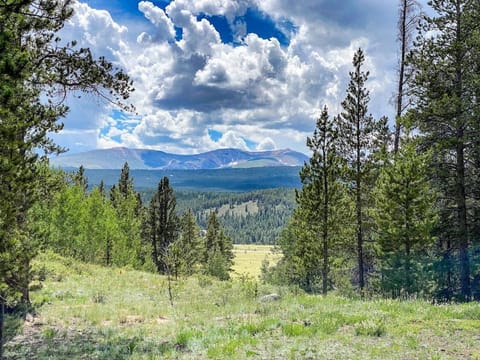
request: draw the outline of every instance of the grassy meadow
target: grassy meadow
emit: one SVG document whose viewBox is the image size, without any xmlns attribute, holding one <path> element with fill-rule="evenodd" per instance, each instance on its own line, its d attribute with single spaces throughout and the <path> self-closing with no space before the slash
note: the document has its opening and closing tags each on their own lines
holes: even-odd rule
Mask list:
<svg viewBox="0 0 480 360">
<path fill-rule="evenodd" d="M 235 256 L 233 268 L 233 276 L 246 275 L 250 276 L 256 279 L 260 276 L 262 262 L 266 259 L 270 265 L 275 264 L 281 256 L 279 253 L 273 253 L 274 247 L 269 245 L 234 245 L 233 251 Z"/>
<path fill-rule="evenodd" d="M 296 359 L 480 359 L 480 307 L 479 303 L 436 305 L 417 300 L 406 301 L 349 299 L 332 294 L 326 297 L 305 294 L 293 288 L 279 288 L 259 283 L 251 277 L 240 276 L 229 282 L 220 282 L 204 276 L 197 276 L 172 282 L 173 306 L 169 302 L 167 281 L 165 277 L 123 268 L 108 268 L 80 263 L 51 254 L 40 256 L 34 265 L 44 273 L 45 282 L 36 285 L 32 295 L 35 311 L 22 318 L 7 317 L 7 342 L 5 346 L 5 359 Z M 265 249 L 236 248 L 237 256 L 251 254 L 261 262 Z M 261 296 L 274 292 L 281 296 L 280 300 L 262 303 Z M 254 265 L 243 260 L 235 264 L 242 269 L 249 269 Z"/>
</svg>

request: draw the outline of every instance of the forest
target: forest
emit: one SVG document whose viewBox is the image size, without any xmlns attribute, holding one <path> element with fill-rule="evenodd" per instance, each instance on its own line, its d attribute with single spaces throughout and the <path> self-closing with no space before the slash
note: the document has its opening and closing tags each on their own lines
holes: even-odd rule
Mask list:
<svg viewBox="0 0 480 360">
<path fill-rule="evenodd" d="M 375 118 L 369 113 L 369 71 L 365 70 L 366 54 L 360 47 L 354 54 L 347 88 L 338 114 L 331 114 L 326 105 L 317 119 L 314 132 L 305 140 L 311 156 L 299 172 L 301 187 L 296 190 L 272 190 L 233 195 L 223 194 L 175 192 L 166 175 L 152 192 L 141 194 L 134 189 L 129 167 L 126 163 L 115 185 L 107 189 L 103 183 L 89 189 L 83 166 L 72 175 L 48 167 L 48 155 L 63 151 L 48 135 L 62 130 L 61 120 L 69 110 L 63 100 L 69 92 L 91 93 L 127 111 L 133 109 L 128 102 L 133 86 L 129 76 L 103 58 L 95 59 L 89 49 L 76 47 L 76 41 L 62 42 L 56 33 L 72 15 L 71 1 L 0 1 L 0 292 L 0 329 L 3 329 L 4 313 L 22 309 L 30 304 L 30 282 L 38 276 L 30 265 L 39 254 L 50 252 L 79 261 L 111 267 L 126 267 L 164 275 L 171 281 L 197 274 L 228 280 L 233 259 L 233 242 L 275 244 L 283 256 L 277 265 L 264 264 L 261 281 L 272 284 L 296 286 L 307 293 L 324 294 L 331 292 L 364 298 L 380 297 L 405 299 L 420 298 L 438 302 L 467 302 L 480 300 L 480 85 L 480 2 L 463 0 L 430 0 L 432 15 L 421 13 L 414 1 L 402 1 L 399 22 L 399 64 L 395 119 Z"/>
</svg>

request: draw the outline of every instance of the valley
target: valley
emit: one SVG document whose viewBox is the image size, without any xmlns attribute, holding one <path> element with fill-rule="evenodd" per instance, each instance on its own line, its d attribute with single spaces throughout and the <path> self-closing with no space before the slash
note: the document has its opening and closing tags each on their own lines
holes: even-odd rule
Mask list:
<svg viewBox="0 0 480 360">
<path fill-rule="evenodd" d="M 298 175 L 300 168 L 295 166 L 291 167 L 280 166 L 278 167 L 266 167 L 234 169 L 213 169 L 191 170 L 130 170 L 130 174 L 133 179 L 134 185 L 137 191 L 147 191 L 152 189 L 156 189 L 161 178 L 165 176 L 169 177 L 170 183 L 175 189 L 180 190 L 212 191 L 235 192 L 244 192 L 262 189 L 282 188 L 299 188 L 301 185 Z M 110 187 L 118 182 L 120 170 L 92 169 L 88 169 L 84 170 L 90 186 L 98 185 L 103 180 L 106 187 Z"/>
</svg>

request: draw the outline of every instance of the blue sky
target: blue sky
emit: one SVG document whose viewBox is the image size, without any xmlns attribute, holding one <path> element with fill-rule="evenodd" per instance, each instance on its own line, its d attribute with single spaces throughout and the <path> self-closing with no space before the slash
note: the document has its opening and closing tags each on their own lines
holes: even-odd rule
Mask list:
<svg viewBox="0 0 480 360">
<path fill-rule="evenodd" d="M 368 57 L 364 68 L 372 73 L 367 85 L 371 92 L 370 112 L 376 117 L 393 115 L 392 96 L 394 92 L 397 60 L 396 26 L 399 1 L 369 0 L 306 0 L 294 2 L 290 0 L 173 0 L 165 1 L 86 0 L 74 3 L 75 15 L 62 31 L 63 40 L 78 39 L 80 46 L 89 46 L 96 56 L 104 56 L 123 68 L 132 77 L 136 90 L 130 99 L 139 114 L 125 114 L 90 96 L 68 99 L 71 110 L 65 120 L 65 130 L 53 138 L 72 152 L 121 146 L 136 148 L 148 148 L 177 153 L 196 153 L 219 148 L 234 147 L 253 151 L 286 148 L 306 152 L 305 139 L 312 133 L 316 118 L 324 105 L 328 106 L 332 116 L 340 111 L 339 105 L 344 97 L 353 54 L 359 47 L 363 47 Z"/>
</svg>

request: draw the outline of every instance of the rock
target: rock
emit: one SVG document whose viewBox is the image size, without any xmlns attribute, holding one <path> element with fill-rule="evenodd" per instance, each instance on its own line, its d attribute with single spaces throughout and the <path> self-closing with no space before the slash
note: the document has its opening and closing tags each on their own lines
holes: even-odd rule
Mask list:
<svg viewBox="0 0 480 360">
<path fill-rule="evenodd" d="M 271 294 L 265 295 L 261 297 L 260 297 L 259 301 L 262 302 L 269 302 L 276 301 L 281 299 L 281 296 L 275 293 L 273 293 Z"/>
<path fill-rule="evenodd" d="M 28 323 L 33 323 L 35 320 L 33 315 L 29 313 L 27 313 L 25 317 L 25 321 Z"/>
</svg>

